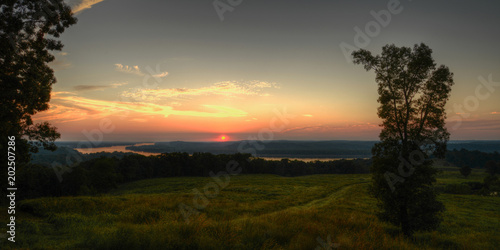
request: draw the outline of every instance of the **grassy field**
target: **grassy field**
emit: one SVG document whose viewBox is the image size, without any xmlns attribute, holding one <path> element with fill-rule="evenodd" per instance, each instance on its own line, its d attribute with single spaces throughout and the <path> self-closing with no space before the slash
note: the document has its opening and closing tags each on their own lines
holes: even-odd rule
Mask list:
<svg viewBox="0 0 500 250">
<path fill-rule="evenodd" d="M 447 208 L 442 225 L 436 231 L 419 233 L 411 240 L 403 238 L 397 228 L 378 221 L 375 215 L 377 202 L 366 194 L 371 175 L 318 175 L 289 178 L 271 175 L 244 175 L 231 177 L 227 186 L 215 192 L 213 179 L 200 177 L 155 179 L 139 181 L 124 185 L 105 195 L 90 197 L 45 198 L 23 201 L 17 208 L 16 243 L 12 244 L 4 239 L 0 242 L 1 249 L 21 248 L 30 249 L 329 249 L 421 249 L 494 249 L 500 245 L 500 197 L 441 194 L 439 198 Z M 476 171 L 465 180 L 456 170 L 443 172 L 438 179 L 438 185 L 468 181 L 481 181 L 486 174 Z M 203 203 L 199 210 L 194 207 L 194 188 L 203 193 L 204 187 L 210 187 L 211 196 L 205 200 L 197 199 L 198 203 Z M 198 213 L 185 218 L 178 204 L 184 204 Z M 0 214 L 2 221 L 7 221 L 7 212 Z"/>
</svg>

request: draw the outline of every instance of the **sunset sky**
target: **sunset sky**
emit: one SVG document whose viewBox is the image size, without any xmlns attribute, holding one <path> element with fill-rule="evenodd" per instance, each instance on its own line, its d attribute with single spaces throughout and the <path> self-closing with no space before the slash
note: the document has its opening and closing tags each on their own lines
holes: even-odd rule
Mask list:
<svg viewBox="0 0 500 250">
<path fill-rule="evenodd" d="M 384 45 L 410 46 L 423 42 L 433 49 L 436 63 L 447 65 L 454 74 L 455 83 L 447 106 L 448 126 L 452 140 L 500 140 L 500 14 L 500 1 L 399 1 L 334 1 L 258 1 L 244 0 L 232 8 L 227 1 L 145 0 L 68 0 L 79 21 L 62 35 L 63 51 L 56 53 L 56 61 L 52 63 L 58 81 L 54 86 L 49 110 L 36 115 L 36 121 L 49 121 L 58 128 L 63 140 L 87 140 L 86 134 L 100 132 L 104 141 L 202 141 L 219 140 L 223 134 L 230 140 L 244 140 L 259 137 L 295 140 L 377 140 L 380 129 L 377 114 L 377 87 L 374 73 L 365 71 L 362 66 L 352 64 L 346 57 L 341 45 L 367 49 L 378 55 Z M 365 33 L 366 25 L 371 26 L 369 40 L 357 39 L 359 30 Z M 378 22 L 377 13 L 390 13 L 390 20 L 384 15 Z"/>
</svg>

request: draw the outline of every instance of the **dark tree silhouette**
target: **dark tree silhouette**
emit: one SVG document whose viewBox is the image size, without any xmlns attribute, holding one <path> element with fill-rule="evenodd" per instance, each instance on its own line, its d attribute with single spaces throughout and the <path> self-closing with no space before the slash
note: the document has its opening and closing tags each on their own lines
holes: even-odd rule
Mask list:
<svg viewBox="0 0 500 250">
<path fill-rule="evenodd" d="M 61 50 L 63 46 L 61 42 L 55 39 L 68 27 L 76 23 L 70 8 L 61 0 L 41 0 L 37 1 L 17 0 L 3 0 L 0 5 L 0 140 L 0 147 L 2 155 L 7 155 L 7 149 L 8 137 L 15 136 L 15 148 L 16 166 L 29 162 L 29 152 L 36 152 L 39 146 L 49 149 L 55 149 L 54 141 L 61 136 L 48 122 L 34 124 L 31 117 L 38 112 L 49 109 L 48 103 L 50 99 L 51 86 L 56 82 L 53 71 L 48 65 L 55 57 L 48 51 Z M 6 178 L 2 178 L 2 191 L 5 190 Z M 7 166 L 6 157 L 2 158 L 3 166 Z"/>
<path fill-rule="evenodd" d="M 467 165 L 465 165 L 460 168 L 460 172 L 464 177 L 468 177 L 471 173 L 472 169 Z"/>
<path fill-rule="evenodd" d="M 382 130 L 379 136 L 381 141 L 373 147 L 372 184 L 372 193 L 378 199 L 381 210 L 379 218 L 400 226 L 405 236 L 411 236 L 414 231 L 435 229 L 439 224 L 444 206 L 436 200 L 436 194 L 432 187 L 435 180 L 436 169 L 432 167 L 432 161 L 428 158 L 431 154 L 443 158 L 446 151 L 446 144 L 449 138 L 449 134 L 445 128 L 445 111 L 444 107 L 448 99 L 453 83 L 453 75 L 448 68 L 442 65 L 437 68 L 432 57 L 432 50 L 423 43 L 412 48 L 387 45 L 383 47 L 381 55 L 374 56 L 368 51 L 361 49 L 353 53 L 354 63 L 363 65 L 367 71 L 374 69 L 378 85 L 379 101 L 378 115 L 382 120 Z"/>
<path fill-rule="evenodd" d="M 489 161 L 485 164 L 486 172 L 491 175 L 495 175 L 496 173 L 500 173 L 500 167 L 496 162 L 491 160 L 492 161 Z"/>
</svg>

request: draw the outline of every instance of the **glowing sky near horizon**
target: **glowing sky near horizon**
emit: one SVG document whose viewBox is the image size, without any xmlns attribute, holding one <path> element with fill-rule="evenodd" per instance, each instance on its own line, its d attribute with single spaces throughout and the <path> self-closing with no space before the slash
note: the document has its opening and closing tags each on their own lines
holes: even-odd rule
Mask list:
<svg viewBox="0 0 500 250">
<path fill-rule="evenodd" d="M 51 63 L 58 81 L 54 86 L 49 110 L 35 115 L 36 121 L 48 121 L 57 127 L 64 140 L 87 140 L 85 134 L 98 131 L 103 120 L 112 124 L 112 131 L 103 131 L 103 141 L 206 141 L 243 140 L 265 136 L 264 131 L 273 131 L 273 139 L 309 140 L 377 140 L 380 129 L 377 114 L 377 89 L 373 72 L 366 72 L 362 66 L 351 64 L 345 57 L 340 46 L 341 42 L 355 46 L 356 26 L 363 30 L 367 24 L 378 20 L 370 13 L 388 10 L 388 1 L 255 1 L 245 0 L 232 11 L 225 12 L 221 21 L 212 1 L 70 0 L 70 4 L 77 13 L 78 23 L 65 31 L 61 38 L 65 48 L 56 54 L 56 61 Z M 411 46 L 422 41 L 434 50 L 435 63 L 447 65 L 454 74 L 455 83 L 447 106 L 448 124 L 452 139 L 500 139 L 500 32 L 498 28 L 500 3 L 495 1 L 399 1 L 400 13 L 392 14 L 386 26 L 380 25 L 380 29 L 363 47 L 378 55 L 384 45 Z M 499 86 L 481 87 L 480 76 Z M 289 115 L 285 123 L 280 117 L 285 111 Z"/>
</svg>

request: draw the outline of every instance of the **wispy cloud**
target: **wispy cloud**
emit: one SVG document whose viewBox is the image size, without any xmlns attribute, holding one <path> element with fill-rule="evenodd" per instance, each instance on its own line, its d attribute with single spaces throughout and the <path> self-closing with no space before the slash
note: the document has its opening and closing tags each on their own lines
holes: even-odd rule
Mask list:
<svg viewBox="0 0 500 250">
<path fill-rule="evenodd" d="M 350 131 L 354 129 L 357 130 L 378 130 L 379 128 L 380 127 L 376 124 L 370 123 L 353 123 L 349 124 L 323 124 L 311 126 L 307 126 L 295 127 L 284 130 L 283 133 L 296 133 L 303 132 L 310 133 L 315 132 L 315 133 L 319 132 L 324 133 L 324 132 L 343 131 Z"/>
<path fill-rule="evenodd" d="M 97 85 L 78 85 L 73 87 L 73 89 L 77 91 L 88 91 L 99 90 L 103 90 L 110 87 L 107 86 Z"/>
<path fill-rule="evenodd" d="M 154 101 L 164 100 L 169 98 L 182 97 L 187 97 L 207 95 L 216 95 L 228 97 L 245 96 L 268 96 L 269 94 L 262 91 L 265 88 L 279 88 L 276 83 L 273 83 L 258 81 L 245 82 L 229 81 L 216 83 L 211 86 L 199 88 L 181 88 L 159 89 L 138 89 L 130 91 L 126 91 L 122 93 L 122 96 L 135 99 L 135 100 Z"/>
<path fill-rule="evenodd" d="M 103 1 L 105 0 L 66 0 L 66 1 L 70 7 L 71 6 L 73 13 L 77 15 L 81 13 L 83 11 L 87 9 L 89 9 L 94 5 Z"/>
<path fill-rule="evenodd" d="M 167 76 L 169 73 L 167 72 L 163 72 L 158 74 L 154 74 L 151 76 L 155 77 L 159 77 L 159 78 Z"/>
<path fill-rule="evenodd" d="M 120 86 L 126 85 L 128 83 L 113 83 L 109 85 L 78 85 L 73 87 L 74 90 L 77 91 L 94 91 L 98 90 L 100 91 L 111 88 L 116 88 Z"/>
<path fill-rule="evenodd" d="M 493 130 L 500 131 L 500 120 L 496 120 L 474 119 L 469 119 L 471 120 L 466 120 L 460 121 L 459 125 L 457 129 L 462 131 L 471 130 L 479 131 L 480 130 Z M 457 120 L 448 120 L 446 125 L 450 128 L 448 129 L 453 132 L 456 129 L 453 127 L 457 126 Z"/>
<path fill-rule="evenodd" d="M 115 64 L 115 67 L 116 71 L 122 72 L 124 73 L 135 74 L 140 76 L 144 76 L 145 74 L 142 72 L 141 71 L 137 65 L 136 66 L 132 66 L 130 67 L 125 65 L 125 66 L 121 64 Z"/>
<path fill-rule="evenodd" d="M 135 119 L 137 115 L 162 116 L 167 117 L 172 115 L 215 118 L 236 117 L 243 117 L 247 115 L 246 111 L 230 107 L 215 105 L 201 105 L 205 111 L 189 110 L 176 110 L 173 106 L 153 104 L 152 103 L 134 102 L 112 101 L 90 99 L 78 96 L 70 92 L 53 92 L 51 99 L 51 106 L 49 110 L 36 115 L 34 120 L 44 120 L 60 122 L 60 123 L 92 119 L 98 119 L 104 117 L 126 115 Z"/>
<path fill-rule="evenodd" d="M 138 76 L 142 76 L 146 75 L 137 65 L 133 66 L 129 66 L 120 64 L 115 64 L 115 70 L 120 72 L 138 75 Z M 151 69 L 148 70 L 151 75 L 152 76 L 158 78 L 166 77 L 169 73 L 167 72 L 157 72 L 155 75 Z"/>
<path fill-rule="evenodd" d="M 66 56 L 69 54 L 66 52 L 59 52 L 54 55 L 56 55 L 54 61 L 50 62 L 50 66 L 56 71 L 63 70 L 71 67 L 72 65 L 66 58 Z"/>
</svg>

